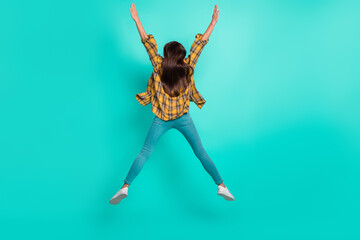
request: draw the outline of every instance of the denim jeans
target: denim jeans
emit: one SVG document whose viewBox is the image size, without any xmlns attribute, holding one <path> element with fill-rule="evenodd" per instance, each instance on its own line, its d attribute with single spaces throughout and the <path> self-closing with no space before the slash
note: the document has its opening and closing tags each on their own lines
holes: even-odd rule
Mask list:
<svg viewBox="0 0 360 240">
<path fill-rule="evenodd" d="M 173 120 L 165 121 L 155 116 L 151 126 L 146 137 L 145 142 L 140 152 L 132 164 L 126 178 L 125 178 L 124 182 L 130 185 L 136 176 L 138 175 L 146 161 L 151 155 L 153 151 L 155 146 L 163 134 L 170 129 L 174 128 L 181 132 L 190 144 L 192 149 L 204 168 L 212 178 L 216 185 L 220 185 L 223 181 L 215 165 L 209 156 L 204 149 L 200 138 L 196 128 L 192 119 L 189 112 L 184 114 L 180 117 Z"/>
</svg>

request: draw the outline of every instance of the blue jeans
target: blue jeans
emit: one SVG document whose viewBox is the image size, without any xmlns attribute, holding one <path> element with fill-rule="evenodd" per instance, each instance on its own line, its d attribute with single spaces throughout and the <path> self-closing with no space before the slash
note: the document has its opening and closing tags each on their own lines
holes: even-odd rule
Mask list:
<svg viewBox="0 0 360 240">
<path fill-rule="evenodd" d="M 195 154 L 200 161 L 202 165 L 212 178 L 216 185 L 220 185 L 223 181 L 215 165 L 204 149 L 198 133 L 189 112 L 184 114 L 180 117 L 173 120 L 165 121 L 155 116 L 154 120 L 146 137 L 145 142 L 140 152 L 132 164 L 130 169 L 124 182 L 130 185 L 134 179 L 138 174 L 141 170 L 146 161 L 151 155 L 153 151 L 155 146 L 163 134 L 170 129 L 174 128 L 181 132 L 187 140 L 191 146 Z"/>
</svg>

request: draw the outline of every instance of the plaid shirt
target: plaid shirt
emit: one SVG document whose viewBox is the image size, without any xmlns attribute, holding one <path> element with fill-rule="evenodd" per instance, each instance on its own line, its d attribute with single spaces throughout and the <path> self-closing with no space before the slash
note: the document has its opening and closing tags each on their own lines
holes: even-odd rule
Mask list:
<svg viewBox="0 0 360 240">
<path fill-rule="evenodd" d="M 157 53 L 158 48 L 155 40 L 152 34 L 148 34 L 148 39 L 141 39 L 141 41 L 144 45 L 148 54 L 153 67 L 153 72 L 148 81 L 146 92 L 136 94 L 136 98 L 141 105 L 145 106 L 151 102 L 151 107 L 152 111 L 156 116 L 165 121 L 176 119 L 189 111 L 189 102 L 192 101 L 201 109 L 206 102 L 196 88 L 193 76 L 191 76 L 191 81 L 185 90 L 184 89 L 178 97 L 170 97 L 164 90 L 160 78 L 161 64 L 164 58 Z M 192 45 L 188 57 L 183 60 L 195 69 L 195 66 L 204 46 L 208 43 L 209 39 L 205 40 L 201 40 L 202 34 L 198 33 L 195 37 L 195 40 Z"/>
</svg>

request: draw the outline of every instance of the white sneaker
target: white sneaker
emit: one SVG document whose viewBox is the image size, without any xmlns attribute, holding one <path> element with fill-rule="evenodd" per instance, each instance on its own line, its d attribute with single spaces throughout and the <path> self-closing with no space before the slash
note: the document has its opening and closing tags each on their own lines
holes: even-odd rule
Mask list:
<svg viewBox="0 0 360 240">
<path fill-rule="evenodd" d="M 109 202 L 109 203 L 114 205 L 119 203 L 122 199 L 128 196 L 128 187 L 123 187 L 125 188 L 122 188 L 113 196 Z"/>
<path fill-rule="evenodd" d="M 224 197 L 225 201 L 226 200 L 232 201 L 235 200 L 235 199 L 228 189 L 227 187 L 224 187 L 220 185 L 218 185 L 218 190 L 217 194 L 223 197 Z"/>
</svg>

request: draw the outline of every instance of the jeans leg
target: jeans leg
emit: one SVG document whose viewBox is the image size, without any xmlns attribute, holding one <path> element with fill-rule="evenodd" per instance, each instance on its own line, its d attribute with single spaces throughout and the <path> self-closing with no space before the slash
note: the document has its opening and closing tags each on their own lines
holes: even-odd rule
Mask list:
<svg viewBox="0 0 360 240">
<path fill-rule="evenodd" d="M 169 129 L 168 125 L 163 123 L 157 119 L 155 117 L 154 120 L 150 128 L 146 137 L 145 142 L 140 152 L 136 158 L 131 166 L 126 178 L 125 178 L 124 182 L 130 185 L 136 176 L 138 175 L 146 161 L 151 155 L 156 144 L 159 140 L 162 135 Z"/>
<path fill-rule="evenodd" d="M 182 133 L 189 143 L 198 159 L 200 160 L 202 165 L 205 169 L 210 175 L 215 183 L 215 184 L 220 185 L 223 181 L 214 163 L 207 153 L 203 147 L 201 140 L 194 123 L 190 116 L 185 121 L 181 122 L 179 121 L 174 127 Z"/>
</svg>

